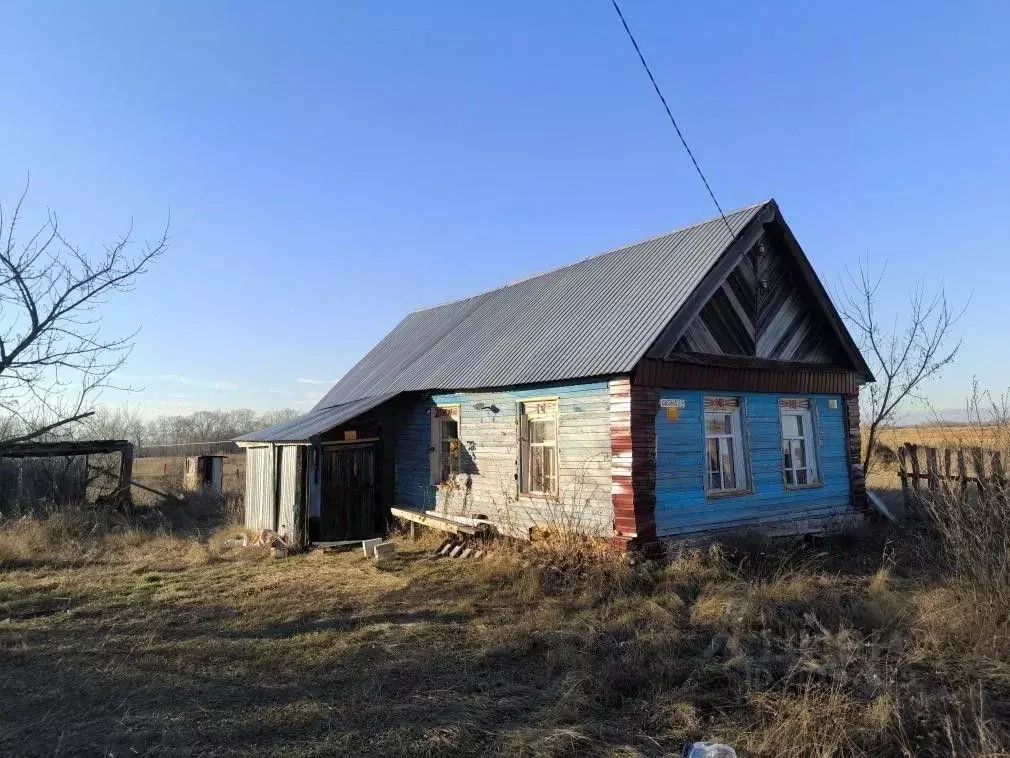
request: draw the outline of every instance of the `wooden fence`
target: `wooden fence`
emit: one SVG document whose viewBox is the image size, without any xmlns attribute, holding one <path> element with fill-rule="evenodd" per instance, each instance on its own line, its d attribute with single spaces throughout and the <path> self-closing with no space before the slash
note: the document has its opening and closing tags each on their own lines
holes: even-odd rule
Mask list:
<svg viewBox="0 0 1010 758">
<path fill-rule="evenodd" d="M 905 504 L 909 505 L 912 497 L 924 488 L 931 492 L 959 492 L 966 495 L 970 487 L 975 487 L 981 496 L 990 490 L 1005 491 L 1007 484 L 1004 462 L 1004 451 L 980 447 L 966 447 L 942 448 L 906 443 L 898 448 L 898 467 Z"/>
</svg>

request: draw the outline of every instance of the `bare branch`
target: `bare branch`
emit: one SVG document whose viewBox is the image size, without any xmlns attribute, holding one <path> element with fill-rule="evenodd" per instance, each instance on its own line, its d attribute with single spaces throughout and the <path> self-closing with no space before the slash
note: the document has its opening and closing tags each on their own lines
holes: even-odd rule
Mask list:
<svg viewBox="0 0 1010 758">
<path fill-rule="evenodd" d="M 94 415 L 95 411 L 88 411 L 54 422 L 44 427 L 35 430 L 28 434 L 10 438 L 3 441 L 6 443 L 14 443 L 30 441 L 42 436 L 57 428 L 79 421 Z"/>
<path fill-rule="evenodd" d="M 879 294 L 883 280 L 883 271 L 874 279 L 862 265 L 857 276 L 849 272 L 842 294 L 840 312 L 851 328 L 877 381 L 864 389 L 865 401 L 863 407 L 868 420 L 867 443 L 862 462 L 864 472 L 868 473 L 873 463 L 873 451 L 881 430 L 893 425 L 903 405 L 910 399 L 918 397 L 922 386 L 938 377 L 944 369 L 955 361 L 963 341 L 953 333 L 964 309 L 956 312 L 951 309 L 942 285 L 930 296 L 922 283 L 915 285 L 910 294 L 907 311 L 904 316 L 897 316 L 889 329 L 882 325 L 878 312 Z"/>
<path fill-rule="evenodd" d="M 56 215 L 49 210 L 45 222 L 24 240 L 17 238 L 28 189 L 28 183 L 8 216 L 0 205 L 0 438 L 28 440 L 63 431 L 65 426 L 88 416 L 102 389 L 109 386 L 111 378 L 130 353 L 135 335 L 107 337 L 101 328 L 100 308 L 111 294 L 130 291 L 138 278 L 168 248 L 168 224 L 157 239 L 136 247 L 132 237 L 132 225 L 115 241 L 96 252 L 84 251 L 70 242 L 60 228 Z"/>
</svg>

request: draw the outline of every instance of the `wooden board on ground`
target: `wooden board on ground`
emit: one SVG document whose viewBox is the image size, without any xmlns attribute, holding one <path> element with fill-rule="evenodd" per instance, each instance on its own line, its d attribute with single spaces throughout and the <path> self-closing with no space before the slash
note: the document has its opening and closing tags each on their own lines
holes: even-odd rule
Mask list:
<svg viewBox="0 0 1010 758">
<path fill-rule="evenodd" d="M 475 535 L 481 532 L 480 528 L 459 523 L 450 519 L 431 515 L 417 510 L 395 507 L 391 507 L 390 512 L 393 517 L 425 526 L 456 534 Z"/>
</svg>

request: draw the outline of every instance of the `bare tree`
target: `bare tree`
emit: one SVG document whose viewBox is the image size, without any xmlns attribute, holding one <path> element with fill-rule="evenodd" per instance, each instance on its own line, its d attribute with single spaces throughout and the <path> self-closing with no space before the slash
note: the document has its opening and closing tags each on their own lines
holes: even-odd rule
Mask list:
<svg viewBox="0 0 1010 758">
<path fill-rule="evenodd" d="M 95 407 L 95 414 L 83 421 L 77 431 L 82 438 L 89 439 L 127 439 L 140 449 L 148 441 L 147 424 L 139 407 L 125 404 L 117 407 L 111 407 L 102 405 Z"/>
<path fill-rule="evenodd" d="M 0 415 L 0 439 L 23 442 L 63 431 L 67 425 L 91 415 L 91 405 L 130 352 L 135 334 L 110 338 L 102 333 L 98 311 L 110 294 L 130 290 L 139 274 L 168 247 L 168 225 L 158 239 L 135 247 L 131 237 L 132 228 L 99 251 L 87 253 L 64 238 L 55 215 L 51 211 L 44 222 L 21 238 L 22 210 L 28 191 L 28 183 L 9 216 L 0 205 Z"/>
<path fill-rule="evenodd" d="M 259 413 L 251 409 L 209 410 L 198 411 L 185 415 L 162 415 L 146 420 L 138 407 L 127 405 L 115 407 L 100 405 L 95 408 L 95 414 L 82 422 L 78 430 L 83 437 L 106 439 L 128 439 L 139 448 L 169 446 L 198 445 L 231 440 L 243 434 L 277 424 L 295 417 L 298 413 L 291 409 L 268 410 Z"/>
<path fill-rule="evenodd" d="M 919 398 L 920 389 L 954 361 L 962 345 L 962 338 L 954 334 L 955 327 L 964 310 L 952 310 L 942 286 L 930 293 L 921 282 L 914 286 L 909 294 L 906 312 L 889 324 L 883 323 L 879 313 L 880 290 L 885 272 L 874 278 L 862 266 L 857 276 L 850 273 L 847 286 L 842 294 L 842 315 L 851 327 L 876 381 L 864 387 L 862 405 L 864 418 L 868 419 L 867 444 L 862 463 L 864 472 L 869 473 L 879 432 L 893 425 L 902 406 L 908 399 Z"/>
</svg>

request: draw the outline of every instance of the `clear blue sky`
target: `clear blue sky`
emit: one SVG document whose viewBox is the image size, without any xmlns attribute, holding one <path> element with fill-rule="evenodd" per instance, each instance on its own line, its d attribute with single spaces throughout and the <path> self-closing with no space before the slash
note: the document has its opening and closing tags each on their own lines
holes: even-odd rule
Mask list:
<svg viewBox="0 0 1010 758">
<path fill-rule="evenodd" d="M 0 198 L 10 203 L 31 171 L 31 206 L 58 211 L 66 234 L 83 246 L 111 239 L 133 218 L 139 234 L 155 235 L 171 210 L 173 246 L 135 290 L 109 306 L 106 322 L 113 332 L 143 326 L 125 374 L 145 390 L 131 399 L 153 413 L 242 406 L 306 408 L 410 309 L 464 295 L 713 215 L 713 208 L 674 136 L 608 0 L 558 2 L 132 3 L 3 3 L 5 71 L 0 83 Z M 623 0 L 628 18 L 720 200 L 729 209 L 774 196 L 824 281 L 832 287 L 862 258 L 889 265 L 892 298 L 900 305 L 911 280 L 943 281 L 955 302 L 973 299 L 962 324 L 966 340 L 960 363 L 930 393 L 940 407 L 959 406 L 973 374 L 994 389 L 1010 385 L 1003 330 L 1010 321 L 1008 226 L 1010 202 L 1010 73 L 1006 50 L 1010 2 L 695 3 Z"/>
</svg>

